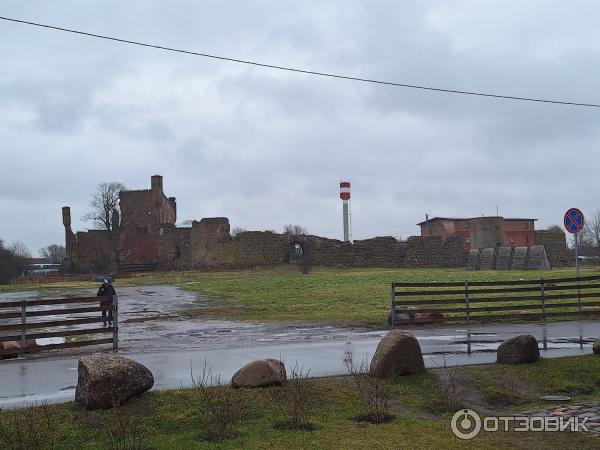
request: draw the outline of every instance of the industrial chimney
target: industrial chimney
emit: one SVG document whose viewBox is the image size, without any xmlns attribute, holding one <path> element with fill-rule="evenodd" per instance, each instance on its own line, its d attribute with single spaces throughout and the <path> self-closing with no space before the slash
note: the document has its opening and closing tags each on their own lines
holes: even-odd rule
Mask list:
<svg viewBox="0 0 600 450">
<path fill-rule="evenodd" d="M 350 182 L 346 181 L 342 181 L 340 184 L 340 198 L 343 203 L 343 225 L 344 241 L 350 241 L 349 218 L 349 211 L 350 189 Z"/>
</svg>

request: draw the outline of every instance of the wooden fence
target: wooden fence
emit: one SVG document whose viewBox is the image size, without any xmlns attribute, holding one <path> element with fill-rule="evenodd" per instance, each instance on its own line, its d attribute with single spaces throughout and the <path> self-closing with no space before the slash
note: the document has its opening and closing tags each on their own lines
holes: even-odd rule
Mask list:
<svg viewBox="0 0 600 450">
<path fill-rule="evenodd" d="M 47 350 L 104 344 L 112 344 L 114 350 L 118 349 L 118 296 L 107 296 L 101 297 L 84 297 L 38 300 L 25 300 L 0 302 L 0 311 L 13 310 L 9 312 L 0 312 L 0 344 L 12 341 L 19 343 L 18 349 L 0 347 L 0 356 L 5 355 L 18 354 Z M 76 315 L 76 317 L 59 320 L 40 321 L 30 322 L 28 318 L 64 315 Z M 33 340 L 45 338 L 64 338 L 64 342 L 44 345 L 33 344 Z M 112 316 L 112 325 L 105 327 L 98 326 L 102 322 L 111 322 L 107 317 L 102 317 L 103 311 L 108 316 Z M 110 338 L 91 338 L 91 335 L 112 334 Z M 84 324 L 91 324 L 96 326 L 90 328 L 72 328 Z M 46 309 L 55 306 L 66 306 L 58 309 Z M 85 340 L 76 340 L 82 336 Z"/>
<path fill-rule="evenodd" d="M 451 322 L 484 322 L 508 320 L 544 320 L 555 317 L 571 317 L 600 315 L 600 276 L 587 276 L 576 278 L 545 279 L 502 281 L 477 281 L 426 283 L 400 282 L 391 284 L 391 306 L 390 321 L 392 326 L 404 324 Z"/>
</svg>

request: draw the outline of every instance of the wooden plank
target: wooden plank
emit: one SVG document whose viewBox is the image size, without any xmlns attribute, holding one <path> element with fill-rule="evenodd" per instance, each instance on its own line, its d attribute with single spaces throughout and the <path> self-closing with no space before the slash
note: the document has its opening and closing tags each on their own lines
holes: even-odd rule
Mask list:
<svg viewBox="0 0 600 450">
<path fill-rule="evenodd" d="M 529 304 L 515 305 L 493 306 L 489 306 L 470 308 L 470 312 L 495 311 L 507 311 L 516 310 L 518 311 L 526 309 L 541 309 L 541 303 L 527 303 Z M 464 314 L 466 310 L 465 310 L 464 303 L 462 308 L 421 308 L 411 311 L 418 313 L 432 312 L 445 313 L 460 313 Z M 557 303 L 545 304 L 546 308 L 563 308 L 578 307 L 580 303 Z M 582 302 L 581 307 L 590 306 L 600 306 L 600 302 Z M 396 313 L 407 314 L 409 310 L 396 308 Z"/>
<path fill-rule="evenodd" d="M 532 301 L 540 300 L 540 295 L 527 295 L 525 296 L 489 297 L 469 298 L 470 303 L 486 303 L 509 302 Z M 428 305 L 449 304 L 464 304 L 464 298 L 454 299 L 412 299 L 402 298 L 402 301 L 397 301 L 397 305 L 400 304 L 410 306 Z M 581 298 L 600 298 L 600 292 L 586 293 L 581 293 L 579 296 L 576 292 L 568 294 L 552 294 L 543 296 L 547 300 L 570 299 Z"/>
<path fill-rule="evenodd" d="M 19 308 L 24 305 L 29 306 L 36 306 L 55 305 L 77 303 L 90 303 L 104 301 L 112 301 L 112 296 L 95 296 L 93 297 L 78 297 L 57 299 L 35 300 L 25 300 L 9 302 L 4 302 L 0 303 L 0 308 Z"/>
<path fill-rule="evenodd" d="M 502 289 L 481 289 L 473 290 L 469 289 L 469 296 L 471 299 L 471 295 L 490 294 L 512 293 L 525 292 L 538 292 L 541 288 L 538 286 L 533 286 L 531 287 L 501 288 Z M 464 289 L 462 290 L 453 290 L 439 291 L 435 290 L 427 291 L 396 291 L 396 296 L 409 297 L 448 295 L 460 295 L 465 293 Z M 580 284 L 579 286 L 575 285 L 552 286 L 545 286 L 545 291 L 558 291 L 575 290 L 596 289 L 600 289 L 600 284 Z"/>
<path fill-rule="evenodd" d="M 465 302 L 464 298 L 456 299 L 417 299 L 415 300 L 403 298 L 401 302 L 397 300 L 397 304 L 403 304 L 411 306 L 424 305 L 451 304 L 464 304 Z M 471 299 L 469 296 L 469 303 L 485 303 L 506 302 L 533 301 L 541 299 L 539 295 L 529 295 L 531 296 L 505 297 L 497 297 L 477 298 Z M 576 294 L 572 295 L 558 297 L 556 298 L 577 298 Z M 600 293 L 593 295 L 600 298 Z M 581 294 L 581 298 L 583 298 L 583 294 Z"/>
<path fill-rule="evenodd" d="M 31 347 L 27 347 L 21 350 L 25 353 L 30 353 L 56 349 L 69 348 L 79 347 L 93 345 L 112 344 L 112 338 L 105 338 L 107 339 L 90 340 L 86 341 L 72 342 L 68 342 L 60 344 L 52 344 L 40 346 Z M 10 354 L 14 354 L 16 350 L 0 350 L 0 355 Z"/>
<path fill-rule="evenodd" d="M 464 314 L 466 310 L 465 306 L 463 301 L 462 307 L 458 308 L 426 308 L 414 310 L 402 309 L 397 307 L 395 311 L 401 314 L 408 314 L 409 312 L 422 313 L 428 312 L 449 313 L 460 313 Z M 470 308 L 472 310 L 474 309 Z"/>
<path fill-rule="evenodd" d="M 72 314 L 93 312 L 110 311 L 114 311 L 114 306 L 104 306 L 102 307 L 72 308 L 64 309 L 49 310 L 37 311 L 27 311 L 26 317 L 34 317 L 56 315 Z M 0 319 L 17 318 L 21 317 L 21 312 L 16 313 L 0 313 Z"/>
<path fill-rule="evenodd" d="M 564 312 L 560 312 L 548 313 L 545 315 L 550 316 L 557 316 L 555 317 L 564 316 L 588 316 L 599 315 L 600 311 L 590 310 L 592 311 L 580 311 Z"/>
<path fill-rule="evenodd" d="M 62 326 L 83 324 L 103 322 L 107 321 L 107 318 L 98 317 L 96 318 L 73 319 L 58 321 L 53 321 L 32 323 L 28 323 L 24 325 L 20 324 L 6 325 L 0 326 L 0 331 L 18 330 L 25 329 L 48 328 L 58 326 Z"/>
<path fill-rule="evenodd" d="M 38 339 L 56 337 L 62 337 L 82 335 L 90 334 L 107 333 L 112 333 L 115 329 L 112 327 L 104 327 L 102 328 L 79 329 L 77 330 L 66 330 L 54 332 L 30 333 L 26 335 L 26 339 Z M 19 335 L 5 336 L 0 336 L 0 342 L 13 341 L 19 341 L 21 337 L 20 333 Z"/>
<path fill-rule="evenodd" d="M 501 319 L 499 320 L 506 319 L 523 319 L 524 314 L 496 314 L 494 315 L 479 315 L 477 316 L 473 315 L 470 317 L 474 320 L 480 320 L 482 319 L 486 321 L 494 320 Z M 539 313 L 531 312 L 533 313 L 527 313 L 526 317 L 539 316 L 540 319 L 542 316 L 541 312 Z"/>
<path fill-rule="evenodd" d="M 469 296 L 473 295 L 482 294 L 510 293 L 521 292 L 534 292 L 539 291 L 539 287 L 535 286 L 531 287 L 525 287 L 493 289 L 485 289 L 473 290 L 469 289 Z M 465 293 L 464 289 L 459 290 L 445 290 L 437 291 L 439 290 L 409 291 L 396 292 L 396 296 L 427 296 L 450 295 L 460 295 Z M 470 283 L 468 287 L 471 287 Z"/>
</svg>

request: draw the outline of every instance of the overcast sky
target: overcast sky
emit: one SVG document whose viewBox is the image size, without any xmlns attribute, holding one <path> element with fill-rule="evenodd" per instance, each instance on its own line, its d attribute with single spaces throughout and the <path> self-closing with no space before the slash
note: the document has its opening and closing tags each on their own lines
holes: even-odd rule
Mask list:
<svg viewBox="0 0 600 450">
<path fill-rule="evenodd" d="M 41 246 L 65 242 L 60 207 L 71 205 L 75 231 L 91 226 L 81 221 L 96 185 L 104 181 L 119 181 L 133 189 L 149 188 L 151 174 L 163 174 L 166 195 L 178 197 L 178 221 L 216 216 L 229 216 L 232 227 L 280 231 L 287 222 L 303 225 L 312 233 L 341 239 L 342 228 L 339 180 L 351 180 L 353 238 L 358 239 L 381 235 L 407 236 L 419 233 L 415 224 L 428 215 L 463 217 L 500 214 L 538 218 L 537 228 L 559 223 L 566 208 L 577 205 L 587 214 L 599 207 L 600 109 L 509 101 L 427 92 L 295 74 L 137 47 L 0 21 L 0 237 L 7 242 L 23 241 L 35 255 Z M 599 5 L 584 1 L 328 1 L 74 1 L 2 0 L 0 15 L 196 51 L 307 69 L 414 84 L 600 104 L 600 50 Z"/>
</svg>

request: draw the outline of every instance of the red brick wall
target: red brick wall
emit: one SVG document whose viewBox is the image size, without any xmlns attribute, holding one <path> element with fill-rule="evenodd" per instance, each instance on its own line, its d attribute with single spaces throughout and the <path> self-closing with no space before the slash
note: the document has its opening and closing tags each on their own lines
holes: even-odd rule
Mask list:
<svg viewBox="0 0 600 450">
<path fill-rule="evenodd" d="M 504 219 L 505 245 L 515 247 L 536 245 L 536 239 L 534 225 L 534 220 L 508 220 Z"/>
<path fill-rule="evenodd" d="M 429 221 L 427 224 L 421 224 L 421 237 L 436 236 L 440 237 L 445 242 L 450 236 L 458 236 L 463 239 L 465 250 L 469 250 L 469 227 L 467 219 L 437 219 Z"/>
<path fill-rule="evenodd" d="M 175 205 L 164 194 L 161 189 L 153 189 L 149 190 L 125 191 L 120 193 L 121 225 L 121 247 L 120 260 L 121 264 L 157 264 L 159 260 L 159 235 L 162 224 L 174 224 L 176 220 Z"/>
</svg>

